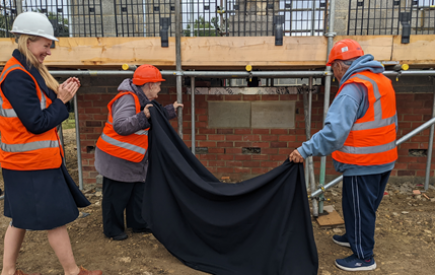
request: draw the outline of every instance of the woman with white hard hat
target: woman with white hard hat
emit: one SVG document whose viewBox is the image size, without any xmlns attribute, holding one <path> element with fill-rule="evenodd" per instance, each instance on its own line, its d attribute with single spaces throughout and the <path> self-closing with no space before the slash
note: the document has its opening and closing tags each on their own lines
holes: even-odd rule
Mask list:
<svg viewBox="0 0 435 275">
<path fill-rule="evenodd" d="M 69 117 L 68 104 L 80 86 L 78 78 L 70 78 L 60 85 L 51 75 L 43 64 L 44 59 L 51 54 L 50 47 L 53 41 L 58 41 L 53 35 L 53 27 L 45 15 L 33 12 L 19 14 L 13 24 L 12 31 L 18 38 L 18 48 L 13 53 L 0 75 L 0 125 L 1 137 L 0 158 L 5 188 L 4 214 L 12 220 L 5 233 L 3 265 L 1 275 L 26 275 L 22 270 L 16 270 L 16 262 L 26 230 L 47 230 L 49 242 L 56 254 L 64 270 L 65 275 L 101 275 L 102 271 L 90 271 L 77 266 L 73 254 L 66 224 L 75 220 L 79 214 L 77 207 L 84 207 L 90 204 L 74 183 L 62 161 L 64 153 L 55 127 Z"/>
</svg>

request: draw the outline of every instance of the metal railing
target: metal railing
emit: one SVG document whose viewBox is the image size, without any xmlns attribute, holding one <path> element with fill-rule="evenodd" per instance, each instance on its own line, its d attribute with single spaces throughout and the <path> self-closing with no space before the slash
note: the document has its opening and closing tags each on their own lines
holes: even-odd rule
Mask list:
<svg viewBox="0 0 435 275">
<path fill-rule="evenodd" d="M 283 24 L 283 31 L 285 36 L 324 35 L 327 0 L 265 0 L 261 1 L 253 0 L 187 0 L 181 2 L 181 22 L 183 30 L 182 36 L 274 36 L 275 23 Z M 115 6 L 116 30 L 117 36 L 146 36 L 151 37 L 160 36 L 161 23 L 163 18 L 169 18 L 169 36 L 175 36 L 175 1 L 143 1 L 143 5 L 139 5 L 137 0 L 115 0 Z"/>
<path fill-rule="evenodd" d="M 2 2 L 0 5 L 0 37 L 13 37 L 9 32 L 12 26 L 12 22 L 19 13 L 29 11 L 33 11 L 42 13 L 46 15 L 52 23 L 54 28 L 55 36 L 60 37 L 104 37 L 104 31 L 102 3 L 105 0 L 7 0 L 0 0 Z"/>
<path fill-rule="evenodd" d="M 55 29 L 55 35 L 59 37 L 102 37 L 106 36 L 135 37 L 159 37 L 163 20 L 168 20 L 168 32 L 169 36 L 175 37 L 175 0 L 44 0 L 0 0 L 0 37 L 11 37 L 10 30 L 14 19 L 19 13 L 27 11 L 36 11 L 46 14 L 51 21 Z M 285 36 L 304 36 L 323 35 L 326 24 L 328 0 L 323 0 L 181 0 L 181 18 L 182 36 L 274 36 L 276 31 L 276 25 L 280 26 L 279 30 Z"/>
<path fill-rule="evenodd" d="M 404 1 L 396 0 L 349 0 L 348 28 L 347 35 L 399 35 L 401 28 L 401 20 L 407 21 L 411 26 L 411 34 L 435 34 L 435 0 L 409 0 Z M 409 16 L 408 20 L 404 18 Z"/>
</svg>

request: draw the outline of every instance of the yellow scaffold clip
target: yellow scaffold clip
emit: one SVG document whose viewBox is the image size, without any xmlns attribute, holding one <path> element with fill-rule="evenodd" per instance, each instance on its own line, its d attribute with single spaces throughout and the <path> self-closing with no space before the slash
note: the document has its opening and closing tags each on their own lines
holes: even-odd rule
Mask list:
<svg viewBox="0 0 435 275">
<path fill-rule="evenodd" d="M 246 69 L 247 72 L 249 72 L 249 82 L 252 82 L 252 76 L 251 72 L 252 70 L 252 66 L 250 65 L 246 65 L 245 69 Z"/>
</svg>

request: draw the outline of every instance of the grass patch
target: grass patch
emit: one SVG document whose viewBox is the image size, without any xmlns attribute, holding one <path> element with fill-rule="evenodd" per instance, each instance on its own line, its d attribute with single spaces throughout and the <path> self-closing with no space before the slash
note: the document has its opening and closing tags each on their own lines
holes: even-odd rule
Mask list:
<svg viewBox="0 0 435 275">
<path fill-rule="evenodd" d="M 72 113 L 69 113 L 69 116 L 67 120 L 66 118 L 66 120 L 62 122 L 62 128 L 65 129 L 71 129 L 75 128 L 75 119 L 73 111 Z"/>
</svg>

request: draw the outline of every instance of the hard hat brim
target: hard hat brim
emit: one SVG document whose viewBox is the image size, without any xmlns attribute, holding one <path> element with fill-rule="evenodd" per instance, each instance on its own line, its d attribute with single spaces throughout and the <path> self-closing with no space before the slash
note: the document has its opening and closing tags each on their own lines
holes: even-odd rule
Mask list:
<svg viewBox="0 0 435 275">
<path fill-rule="evenodd" d="M 23 35 L 21 34 L 27 35 L 41 37 L 54 41 L 59 41 L 56 37 L 49 35 L 39 35 L 41 34 L 36 35 L 33 33 L 29 33 L 17 31 L 11 31 L 11 33 L 18 35 Z"/>
<path fill-rule="evenodd" d="M 150 80 L 146 81 L 148 80 L 139 81 L 138 79 L 132 79 L 132 83 L 137 86 L 141 86 L 147 83 L 153 83 L 167 81 L 164 79 L 155 79 L 151 81 Z"/>
</svg>

